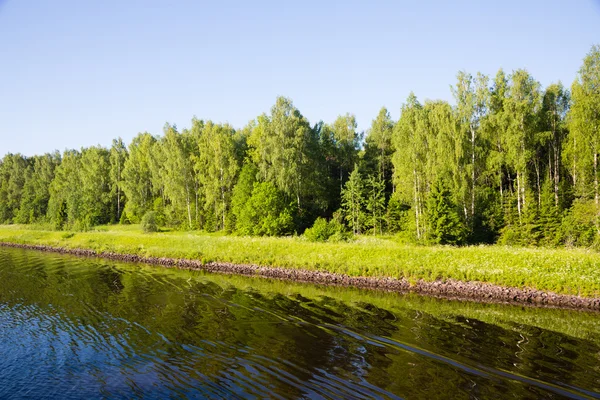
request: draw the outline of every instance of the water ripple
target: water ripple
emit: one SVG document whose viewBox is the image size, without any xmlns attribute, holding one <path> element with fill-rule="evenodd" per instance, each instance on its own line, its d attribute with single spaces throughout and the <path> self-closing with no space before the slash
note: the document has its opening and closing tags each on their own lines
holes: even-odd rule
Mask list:
<svg viewBox="0 0 600 400">
<path fill-rule="evenodd" d="M 295 293 L 281 283 L 115 263 L 13 249 L 0 249 L 0 392 L 0 398 L 38 398 L 42 399 L 99 398 L 301 398 L 380 399 L 450 397 L 491 398 L 511 394 L 523 398 L 600 398 L 600 343 L 524 323 L 523 320 L 542 320 L 546 325 L 561 328 L 566 312 L 493 308 L 507 320 L 500 324 L 479 320 L 472 315 L 487 316 L 477 306 L 422 299 L 416 305 L 395 294 L 369 295 L 342 289 L 298 286 Z M 567 316 L 582 321 L 582 326 L 595 326 L 594 317 L 573 313 Z"/>
</svg>

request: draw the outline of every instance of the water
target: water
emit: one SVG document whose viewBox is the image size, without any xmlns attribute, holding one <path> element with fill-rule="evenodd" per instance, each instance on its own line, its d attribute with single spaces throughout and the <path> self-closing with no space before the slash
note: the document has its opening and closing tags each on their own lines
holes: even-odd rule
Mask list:
<svg viewBox="0 0 600 400">
<path fill-rule="evenodd" d="M 20 250 L 0 248 L 0 398 L 157 398 L 415 398 L 600 398 L 600 315 L 595 313 L 455 302 L 344 288 L 335 288 L 177 270 Z"/>
</svg>

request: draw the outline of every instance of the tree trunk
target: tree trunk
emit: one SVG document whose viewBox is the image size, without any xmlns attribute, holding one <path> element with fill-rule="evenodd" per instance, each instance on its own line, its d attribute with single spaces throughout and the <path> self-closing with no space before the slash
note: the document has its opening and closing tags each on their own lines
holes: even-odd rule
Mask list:
<svg viewBox="0 0 600 400">
<path fill-rule="evenodd" d="M 422 234 L 420 224 L 420 217 L 421 209 L 420 211 L 419 190 L 419 181 L 417 175 L 416 170 L 414 170 L 415 182 L 415 205 L 416 219 L 416 223 L 417 239 L 421 239 Z"/>
<path fill-rule="evenodd" d="M 197 181 L 196 183 L 195 181 L 195 219 L 197 224 L 200 229 L 201 227 L 199 223 L 199 209 L 198 211 L 199 203 L 199 199 L 198 190 L 199 190 Z"/>
<path fill-rule="evenodd" d="M 598 219 L 599 205 L 599 200 L 598 173 L 597 169 L 598 159 L 598 153 L 596 152 L 596 148 L 594 145 L 594 161 L 593 165 L 594 171 L 594 195 L 596 211 L 596 228 L 599 235 L 600 235 L 600 228 Z"/>
<path fill-rule="evenodd" d="M 471 125 L 471 138 L 472 162 L 471 181 L 472 179 L 471 186 L 471 223 L 473 224 L 475 212 L 475 131 Z"/>
<path fill-rule="evenodd" d="M 120 211 L 120 187 L 118 182 L 120 181 L 120 161 L 118 158 L 117 163 L 117 210 L 117 221 L 121 220 L 120 219 L 121 212 Z"/>
<path fill-rule="evenodd" d="M 536 159 L 535 163 L 534 164 L 536 171 L 537 182 L 538 198 L 538 207 L 541 207 L 541 194 L 540 175 L 540 171 L 539 160 Z"/>
<path fill-rule="evenodd" d="M 556 129 L 556 112 L 555 110 L 553 121 L 553 135 L 554 157 L 554 184 L 555 204 L 558 208 L 559 200 L 559 191 L 560 169 L 560 149 L 559 142 L 558 133 Z"/>
<path fill-rule="evenodd" d="M 519 172 L 517 172 L 517 203 L 518 209 L 519 223 L 521 223 L 521 211 L 522 207 L 521 202 L 521 181 Z"/>
<path fill-rule="evenodd" d="M 191 229 L 193 225 L 192 225 L 191 206 L 190 198 L 189 189 L 188 185 L 186 183 L 186 203 L 187 207 L 188 217 L 189 228 Z"/>
</svg>

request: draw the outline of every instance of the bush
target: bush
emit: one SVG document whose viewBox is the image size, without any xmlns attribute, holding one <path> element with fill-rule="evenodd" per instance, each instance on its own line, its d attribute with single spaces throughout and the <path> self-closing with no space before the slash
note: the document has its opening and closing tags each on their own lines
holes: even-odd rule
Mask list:
<svg viewBox="0 0 600 400">
<path fill-rule="evenodd" d="M 237 210 L 236 226 L 238 233 L 245 235 L 268 236 L 279 236 L 293 233 L 294 229 L 294 204 L 286 204 L 284 195 L 271 182 L 263 182 L 254 184 L 251 196 L 242 207 Z"/>
<path fill-rule="evenodd" d="M 344 230 L 344 226 L 335 218 L 328 222 L 323 218 L 319 217 L 315 221 L 312 227 L 305 230 L 304 235 L 309 241 L 320 242 L 330 241 L 335 242 L 344 241 L 348 239 L 348 234 Z"/>
<path fill-rule="evenodd" d="M 126 211 L 123 211 L 120 218 L 119 223 L 120 224 L 124 225 L 128 225 L 132 223 L 131 222 Z"/>
<path fill-rule="evenodd" d="M 143 231 L 147 233 L 152 232 L 157 232 L 158 228 L 156 220 L 156 212 L 152 211 L 150 211 L 145 214 L 142 218 L 141 224 Z"/>
<path fill-rule="evenodd" d="M 332 228 L 324 218 L 319 217 L 315 221 L 312 227 L 305 230 L 304 235 L 309 241 L 318 242 L 324 242 L 328 240 L 334 233 L 331 228 Z"/>
<path fill-rule="evenodd" d="M 595 225 L 596 217 L 596 207 L 593 201 L 576 200 L 565 216 L 562 222 L 561 229 L 564 244 L 568 246 L 590 246 L 594 245 L 596 234 L 596 229 Z"/>
</svg>

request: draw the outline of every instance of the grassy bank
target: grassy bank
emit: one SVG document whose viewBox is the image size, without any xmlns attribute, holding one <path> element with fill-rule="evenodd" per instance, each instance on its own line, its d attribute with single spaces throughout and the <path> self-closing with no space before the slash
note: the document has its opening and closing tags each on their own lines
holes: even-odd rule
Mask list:
<svg viewBox="0 0 600 400">
<path fill-rule="evenodd" d="M 478 281 L 520 288 L 526 287 L 559 293 L 595 297 L 600 297 L 600 254 L 582 249 L 536 249 L 493 246 L 479 246 L 459 248 L 447 247 L 428 247 L 400 244 L 392 238 L 378 238 L 364 237 L 349 243 L 312 243 L 300 238 L 255 238 L 228 236 L 191 232 L 171 232 L 143 234 L 138 226 L 121 226 L 99 227 L 94 231 L 72 233 L 40 230 L 27 226 L 0 226 L 0 241 L 27 244 L 36 244 L 147 256 L 197 259 L 205 262 L 215 261 L 320 270 L 357 276 L 392 277 L 412 280 L 423 279 L 428 281 L 450 278 L 465 281 Z"/>
</svg>

